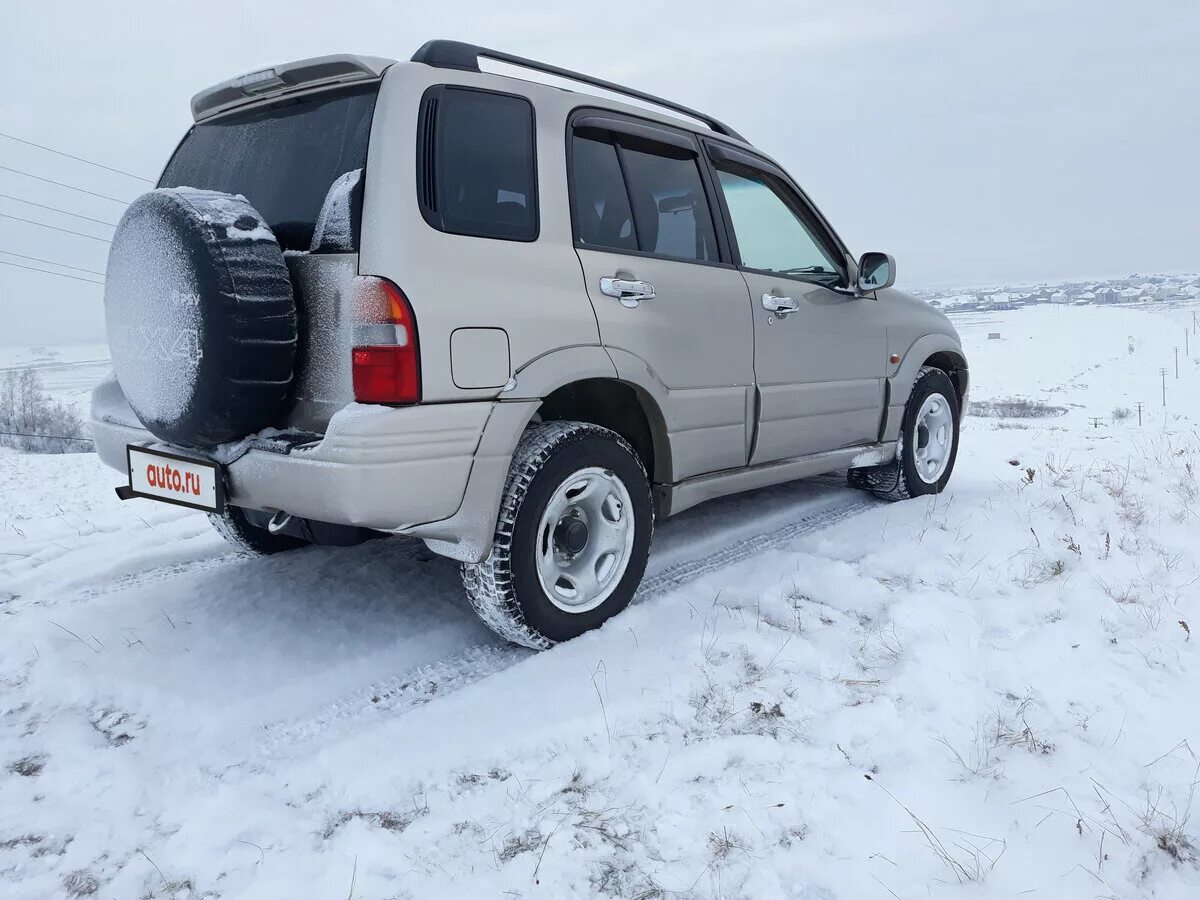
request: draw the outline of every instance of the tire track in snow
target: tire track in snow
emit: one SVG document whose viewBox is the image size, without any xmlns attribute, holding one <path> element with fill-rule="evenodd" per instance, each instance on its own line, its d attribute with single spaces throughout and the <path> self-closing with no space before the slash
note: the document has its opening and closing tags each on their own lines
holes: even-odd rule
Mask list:
<svg viewBox="0 0 1200 900">
<path fill-rule="evenodd" d="M 708 574 L 766 551 L 782 548 L 804 534 L 826 528 L 883 503 L 873 498 L 858 496 L 853 502 L 837 507 L 820 509 L 771 530 L 737 541 L 704 558 L 687 560 L 668 567 L 661 572 L 644 579 L 634 598 L 635 603 L 667 592 Z"/>
<path fill-rule="evenodd" d="M 168 563 L 115 577 L 103 584 L 92 587 L 72 588 L 64 589 L 60 597 L 39 597 L 33 605 L 48 608 L 65 603 L 85 603 L 114 594 L 136 589 L 223 567 L 240 562 L 253 562 L 260 559 L 256 554 L 238 550 L 225 549 L 227 551 L 197 559 Z M 401 559 L 419 559 L 430 551 L 398 541 Z"/>
<path fill-rule="evenodd" d="M 265 726 L 262 740 L 247 762 L 278 756 L 279 752 L 318 737 L 334 726 L 345 725 L 367 714 L 400 715 L 500 672 L 533 655 L 536 651 L 505 644 L 476 646 L 411 671 L 376 682 L 326 706 L 314 715 Z M 632 602 L 640 603 L 665 594 L 709 574 L 762 553 L 783 548 L 801 536 L 824 529 L 884 503 L 864 495 L 856 495 L 849 503 L 817 509 L 792 521 L 732 543 L 714 553 L 677 562 L 644 579 Z"/>
<path fill-rule="evenodd" d="M 249 553 L 231 552 L 207 558 L 164 565 L 141 571 L 120 576 L 101 586 L 74 591 L 70 596 L 71 601 L 86 602 L 115 593 L 137 588 L 224 566 L 236 560 L 253 558 Z"/>
<path fill-rule="evenodd" d="M 537 651 L 504 644 L 496 646 L 483 645 L 470 647 L 463 652 L 417 668 L 408 673 L 384 679 L 326 706 L 316 715 L 266 726 L 264 739 L 250 756 L 252 760 L 277 756 L 276 751 L 312 740 L 339 723 L 346 723 L 368 714 L 402 714 L 506 669 Z"/>
<path fill-rule="evenodd" d="M 102 584 L 90 587 L 54 586 L 37 594 L 16 594 L 13 610 L 51 609 L 66 605 L 72 606 L 86 604 L 99 598 L 148 585 L 169 581 L 183 576 L 224 566 L 243 558 L 250 558 L 247 553 L 228 552 L 200 559 L 166 564 L 114 577 Z"/>
</svg>

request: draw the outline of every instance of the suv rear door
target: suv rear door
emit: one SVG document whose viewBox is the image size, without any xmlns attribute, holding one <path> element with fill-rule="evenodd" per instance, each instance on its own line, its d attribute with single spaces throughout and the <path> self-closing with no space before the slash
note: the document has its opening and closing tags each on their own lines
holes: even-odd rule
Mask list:
<svg viewBox="0 0 1200 900">
<path fill-rule="evenodd" d="M 739 263 L 750 293 L 754 324 L 755 372 L 758 389 L 758 422 L 750 464 L 758 464 L 878 441 L 884 399 L 886 332 L 876 301 L 849 293 L 844 251 L 803 196 L 775 165 L 738 149 L 707 142 Z"/>
<path fill-rule="evenodd" d="M 642 362 L 666 390 L 662 409 L 671 438 L 673 480 L 746 465 L 749 444 L 748 399 L 753 383 L 753 326 L 745 282 L 730 260 L 714 202 L 716 193 L 695 138 L 686 132 L 609 112 L 579 111 L 570 120 L 568 158 L 574 239 L 603 342 L 620 372 L 628 353 Z"/>
<path fill-rule="evenodd" d="M 331 416 L 353 398 L 350 332 L 344 320 L 344 298 L 357 274 L 364 172 L 379 83 L 374 80 L 366 84 L 307 91 L 224 113 L 197 122 L 180 143 L 158 182 L 158 188 L 190 187 L 244 195 L 261 214 L 285 252 L 299 313 L 299 355 L 290 392 L 295 402 L 286 424 L 306 431 L 323 431 Z M 345 216 L 325 215 L 344 208 Z"/>
</svg>

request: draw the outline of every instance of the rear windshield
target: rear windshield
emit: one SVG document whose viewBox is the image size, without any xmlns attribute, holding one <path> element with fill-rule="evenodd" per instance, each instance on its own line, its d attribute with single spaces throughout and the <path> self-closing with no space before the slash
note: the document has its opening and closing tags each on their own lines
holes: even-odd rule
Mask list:
<svg viewBox="0 0 1200 900">
<path fill-rule="evenodd" d="M 339 176 L 365 167 L 370 127 L 378 84 L 346 91 L 331 92 L 297 99 L 195 125 L 181 143 L 160 180 L 160 187 L 191 187 L 244 195 L 270 225 L 284 250 L 308 250 L 327 195 Z M 357 236 L 362 199 L 352 205 L 351 235 Z"/>
</svg>

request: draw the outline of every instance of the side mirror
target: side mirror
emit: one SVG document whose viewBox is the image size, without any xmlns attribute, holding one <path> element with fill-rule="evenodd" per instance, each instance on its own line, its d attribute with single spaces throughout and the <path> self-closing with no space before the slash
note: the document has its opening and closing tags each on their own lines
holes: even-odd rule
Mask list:
<svg viewBox="0 0 1200 900">
<path fill-rule="evenodd" d="M 894 258 L 889 254 L 878 252 L 867 252 L 862 255 L 858 264 L 857 289 L 859 293 L 868 293 L 889 287 L 895 283 L 896 273 L 896 266 Z"/>
</svg>

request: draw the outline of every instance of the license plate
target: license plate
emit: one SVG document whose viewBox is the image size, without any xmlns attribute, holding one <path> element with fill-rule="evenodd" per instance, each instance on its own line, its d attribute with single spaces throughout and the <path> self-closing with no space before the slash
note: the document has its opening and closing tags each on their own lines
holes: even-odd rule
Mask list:
<svg viewBox="0 0 1200 900">
<path fill-rule="evenodd" d="M 208 511 L 220 511 L 223 503 L 223 490 L 221 474 L 216 464 L 150 449 L 128 445 L 127 452 L 129 475 L 129 491 L 131 495 Z"/>
</svg>

